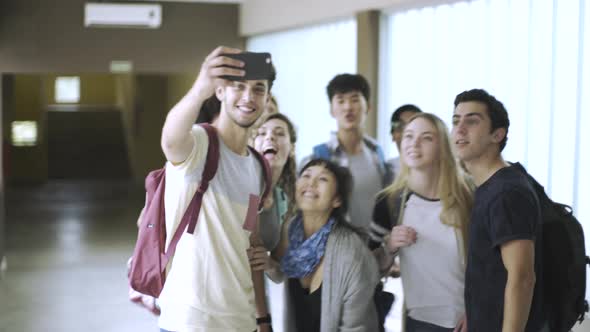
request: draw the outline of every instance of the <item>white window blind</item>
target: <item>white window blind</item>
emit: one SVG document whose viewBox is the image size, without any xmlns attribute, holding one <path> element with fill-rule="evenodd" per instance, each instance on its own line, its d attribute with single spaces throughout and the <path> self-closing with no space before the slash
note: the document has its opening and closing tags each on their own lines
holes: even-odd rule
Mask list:
<svg viewBox="0 0 590 332">
<path fill-rule="evenodd" d="M 414 103 L 427 112 L 435 113 L 450 125 L 454 97 L 462 91 L 482 87 L 502 101 L 508 110 L 511 122 L 504 157 L 510 161 L 521 161 L 555 201 L 572 205 L 587 234 L 590 234 L 590 101 L 590 6 L 583 0 L 476 0 L 383 14 L 379 118 L 378 138 L 390 156 L 398 154 L 389 137 L 389 119 L 393 110 L 404 103 Z M 586 250 L 590 252 L 590 240 Z"/>
</svg>

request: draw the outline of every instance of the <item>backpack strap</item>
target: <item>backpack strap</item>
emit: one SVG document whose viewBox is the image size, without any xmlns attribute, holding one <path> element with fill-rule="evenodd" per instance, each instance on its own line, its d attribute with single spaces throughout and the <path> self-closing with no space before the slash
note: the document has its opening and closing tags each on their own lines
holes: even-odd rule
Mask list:
<svg viewBox="0 0 590 332">
<path fill-rule="evenodd" d="M 314 157 L 319 158 L 326 160 L 331 160 L 331 152 L 327 144 L 323 143 L 324 144 L 320 144 L 313 147 L 313 153 Z"/>
<path fill-rule="evenodd" d="M 265 183 L 264 188 L 259 204 L 258 208 L 258 212 L 262 211 L 264 204 L 266 199 L 270 193 L 272 188 L 272 173 L 270 167 L 267 160 L 257 151 L 253 147 L 248 146 L 250 151 L 256 158 L 260 163 L 262 167 L 264 179 Z"/>
<path fill-rule="evenodd" d="M 199 186 L 189 205 L 186 210 L 180 223 L 174 234 L 169 246 L 165 254 L 167 260 L 169 260 L 174 253 L 177 244 L 186 228 L 188 233 L 193 234 L 198 218 L 201 206 L 203 196 L 207 189 L 210 181 L 214 177 L 218 167 L 219 157 L 219 142 L 217 134 L 214 127 L 205 123 L 198 124 L 205 129 L 209 140 L 205 165 Z"/>
<path fill-rule="evenodd" d="M 392 229 L 396 226 L 401 225 L 405 208 L 405 203 L 408 201 L 410 194 L 409 190 L 405 187 L 402 191 L 396 192 L 392 198 L 388 200 L 387 204 L 389 209 L 390 219 Z"/>
</svg>

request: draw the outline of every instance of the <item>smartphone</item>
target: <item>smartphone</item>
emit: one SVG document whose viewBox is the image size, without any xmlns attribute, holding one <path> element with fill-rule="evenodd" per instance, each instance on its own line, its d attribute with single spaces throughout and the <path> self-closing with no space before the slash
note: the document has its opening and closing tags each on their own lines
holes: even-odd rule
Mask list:
<svg viewBox="0 0 590 332">
<path fill-rule="evenodd" d="M 273 72 L 273 67 L 270 53 L 242 52 L 243 53 L 231 54 L 224 54 L 222 55 L 242 61 L 246 65 L 242 68 L 237 69 L 245 69 L 245 76 L 242 77 L 238 76 L 225 75 L 220 77 L 230 80 L 258 80 L 271 79 Z"/>
</svg>

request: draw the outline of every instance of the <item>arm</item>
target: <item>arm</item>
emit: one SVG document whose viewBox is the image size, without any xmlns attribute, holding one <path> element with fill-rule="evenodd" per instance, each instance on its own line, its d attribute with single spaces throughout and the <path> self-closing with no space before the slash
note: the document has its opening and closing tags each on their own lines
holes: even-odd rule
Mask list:
<svg viewBox="0 0 590 332">
<path fill-rule="evenodd" d="M 355 266 L 350 272 L 350 280 L 344 293 L 342 308 L 341 324 L 338 328 L 339 331 L 371 331 L 376 330 L 378 324 L 378 320 L 374 301 L 374 297 L 376 286 L 379 280 L 376 262 L 366 248 L 358 248 L 368 252 L 364 255 L 360 255 L 354 258 L 355 263 L 349 265 Z"/>
<path fill-rule="evenodd" d="M 281 270 L 280 262 L 286 251 L 288 247 L 288 232 L 290 221 L 285 221 L 282 225 L 280 234 L 281 238 L 279 244 L 271 254 L 271 260 L 276 263 L 272 270 L 267 272 L 270 278 L 276 283 L 283 282 L 286 278 L 285 274 Z"/>
<path fill-rule="evenodd" d="M 266 297 L 264 279 L 264 272 L 261 270 L 255 270 L 252 266 L 251 273 L 253 284 L 255 298 L 256 312 L 256 318 L 265 317 L 269 314 L 268 306 L 266 301 Z M 251 247 L 259 247 L 263 245 L 257 233 L 252 233 L 250 237 L 250 241 Z M 270 324 L 263 324 L 259 326 L 259 331 L 270 331 Z"/>
<path fill-rule="evenodd" d="M 533 294 L 535 282 L 534 259 L 534 242 L 531 240 L 514 240 L 505 243 L 500 247 L 503 263 L 507 271 L 507 280 L 504 298 L 504 311 L 503 332 L 524 331 L 528 320 Z"/>
<path fill-rule="evenodd" d="M 394 263 L 395 257 L 395 253 L 387 249 L 386 243 L 391 230 L 391 224 L 387 202 L 387 195 L 378 195 L 373 209 L 372 218 L 369 229 L 369 237 L 368 246 L 373 252 L 378 264 L 380 273 L 383 276 L 387 275 L 390 268 Z"/>
<path fill-rule="evenodd" d="M 167 159 L 173 163 L 180 163 L 187 159 L 193 147 L 193 141 L 190 131 L 198 116 L 200 108 L 205 100 L 214 94 L 216 87 L 225 84 L 225 81 L 218 76 L 229 75 L 244 76 L 244 70 L 232 69 L 224 66 L 230 66 L 243 67 L 242 62 L 226 57 L 221 54 L 236 53 L 242 52 L 240 50 L 223 47 L 218 47 L 207 57 L 202 65 L 198 76 L 194 84 L 184 97 L 176 104 L 168 114 L 162 132 L 161 143 L 162 149 Z"/>
<path fill-rule="evenodd" d="M 248 253 L 251 267 L 253 271 L 264 271 L 271 280 L 276 283 L 280 283 L 284 281 L 285 277 L 280 266 L 280 261 L 288 245 L 288 240 L 287 231 L 289 222 L 283 222 L 281 229 L 279 243 L 269 256 L 267 249 L 261 245 L 248 249 Z M 265 214 L 260 214 L 261 218 Z"/>
</svg>

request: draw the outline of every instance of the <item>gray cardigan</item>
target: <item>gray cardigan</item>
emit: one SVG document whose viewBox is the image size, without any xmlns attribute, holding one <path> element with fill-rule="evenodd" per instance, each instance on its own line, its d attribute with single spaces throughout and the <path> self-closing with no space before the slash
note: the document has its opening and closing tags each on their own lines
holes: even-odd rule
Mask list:
<svg viewBox="0 0 590 332">
<path fill-rule="evenodd" d="M 330 233 L 324 257 L 323 276 L 321 294 L 321 332 L 353 332 L 378 331 L 376 308 L 373 299 L 376 286 L 379 281 L 378 268 L 374 256 L 360 237 L 350 229 L 344 226 L 336 225 Z M 286 286 L 286 294 L 285 314 L 287 332 L 295 332 L 294 310 Z"/>
</svg>

